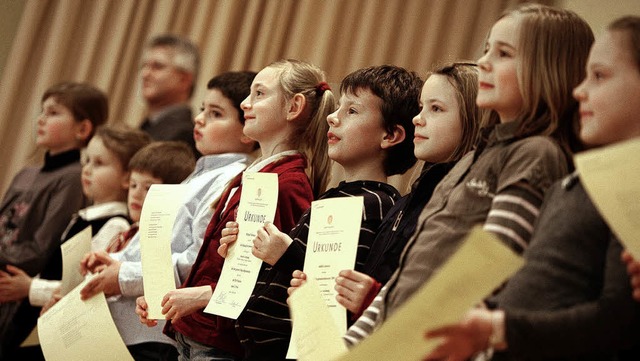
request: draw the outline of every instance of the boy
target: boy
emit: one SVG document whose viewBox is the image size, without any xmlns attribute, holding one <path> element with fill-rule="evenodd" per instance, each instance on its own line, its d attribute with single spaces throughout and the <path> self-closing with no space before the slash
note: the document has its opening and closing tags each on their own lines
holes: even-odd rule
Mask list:
<svg viewBox="0 0 640 361">
<path fill-rule="evenodd" d="M 204 155 L 196 163 L 196 169 L 185 181 L 190 189 L 185 202 L 179 211 L 174 224 L 172 243 L 173 260 L 178 284 L 182 283 L 188 275 L 202 243 L 204 233 L 213 213 L 217 201 L 228 182 L 245 168 L 252 158 L 250 154 L 256 149 L 257 143 L 242 134 L 244 114 L 240 107 L 242 100 L 247 97 L 255 72 L 228 72 L 213 78 L 207 84 L 208 90 L 204 100 L 202 110 L 195 119 L 194 138 L 198 151 Z M 122 302 L 111 304 L 114 320 L 120 315 L 122 322 L 129 322 L 128 328 L 121 333 L 126 344 L 132 344 L 147 339 L 165 342 L 171 341 L 161 334 L 161 329 L 149 329 L 139 323 L 135 317 L 131 318 L 131 310 L 135 309 L 135 298 L 143 293 L 139 247 L 131 247 L 123 252 L 127 258 L 114 278 L 95 289 L 84 288 L 82 295 L 87 298 L 103 289 L 107 295 L 122 294 L 127 303 Z M 134 237 L 131 243 L 138 245 L 138 237 Z M 121 311 L 113 312 L 117 306 Z M 105 263 L 99 259 L 96 264 Z"/>
</svg>

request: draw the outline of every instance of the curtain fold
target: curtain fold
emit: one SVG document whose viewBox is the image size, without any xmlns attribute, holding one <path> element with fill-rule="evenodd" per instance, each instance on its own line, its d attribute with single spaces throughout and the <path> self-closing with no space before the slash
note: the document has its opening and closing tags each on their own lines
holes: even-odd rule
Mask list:
<svg viewBox="0 0 640 361">
<path fill-rule="evenodd" d="M 394 64 L 425 74 L 434 64 L 460 59 L 477 59 L 491 25 L 505 9 L 523 1 L 519 0 L 173 0 L 132 0 L 128 1 L 80 0 L 28 0 L 10 53 L 1 78 L 0 99 L 0 190 L 3 194 L 15 173 L 26 164 L 41 162 L 42 153 L 34 144 L 35 120 L 40 110 L 40 96 L 50 85 L 64 80 L 89 82 L 104 90 L 110 99 L 110 122 L 138 126 L 146 109 L 139 93 L 138 70 L 144 44 L 151 36 L 161 33 L 176 33 L 192 39 L 200 48 L 202 59 L 192 104 L 194 108 L 199 107 L 208 79 L 223 71 L 248 69 L 257 71 L 269 63 L 282 58 L 297 58 L 315 63 L 327 72 L 329 82 L 336 86 L 345 75 L 354 70 L 369 65 Z M 393 177 L 392 183 L 404 193 L 416 170 L 402 177 Z"/>
</svg>

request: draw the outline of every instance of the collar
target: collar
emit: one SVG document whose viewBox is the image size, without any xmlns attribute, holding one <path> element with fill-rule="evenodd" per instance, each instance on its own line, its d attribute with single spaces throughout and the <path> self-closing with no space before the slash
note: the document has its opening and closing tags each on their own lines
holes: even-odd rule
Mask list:
<svg viewBox="0 0 640 361">
<path fill-rule="evenodd" d="M 564 190 L 568 190 L 578 183 L 579 179 L 579 174 L 577 170 L 568 175 L 562 180 L 561 185 Z"/>
<path fill-rule="evenodd" d="M 256 159 L 252 164 L 248 166 L 245 172 L 253 173 L 258 172 L 268 165 L 288 156 L 296 155 L 301 153 L 296 150 L 288 150 L 275 154 L 264 159 L 260 158 Z"/>
<path fill-rule="evenodd" d="M 521 121 L 512 121 L 505 123 L 501 123 L 494 126 L 493 131 L 489 139 L 489 143 L 494 143 L 507 141 L 511 140 L 515 138 L 517 133 L 521 126 Z"/>
<path fill-rule="evenodd" d="M 234 163 L 241 161 L 247 164 L 251 160 L 251 156 L 247 154 L 243 153 L 226 153 L 222 154 L 218 154 L 206 155 L 202 156 L 197 160 L 193 175 L 201 173 L 204 170 L 210 170 L 215 169 L 222 168 Z"/>
<path fill-rule="evenodd" d="M 128 212 L 127 205 L 125 202 L 117 202 L 109 202 L 93 205 L 78 211 L 78 215 L 85 220 L 90 221 L 108 216 L 113 216 L 120 215 L 127 216 Z"/>
<path fill-rule="evenodd" d="M 46 172 L 55 170 L 63 167 L 70 164 L 75 163 L 80 161 L 80 149 L 73 149 L 68 151 L 54 155 L 51 155 L 48 151 L 45 155 L 45 160 L 41 170 Z"/>
</svg>

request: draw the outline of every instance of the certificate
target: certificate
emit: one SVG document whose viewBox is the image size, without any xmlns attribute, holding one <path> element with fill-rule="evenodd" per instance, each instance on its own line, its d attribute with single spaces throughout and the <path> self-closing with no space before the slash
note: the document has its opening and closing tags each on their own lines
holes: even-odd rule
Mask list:
<svg viewBox="0 0 640 361">
<path fill-rule="evenodd" d="M 364 198 L 360 197 L 342 197 L 319 200 L 312 202 L 308 239 L 303 270 L 308 278 L 316 281 L 323 299 L 329 308 L 332 319 L 340 332 L 344 333 L 347 328 L 347 318 L 346 309 L 336 301 L 335 279 L 341 270 L 354 268 L 356 259 L 363 208 Z M 299 323 L 293 322 L 292 338 L 286 358 L 296 358 L 296 342 Z"/>
<path fill-rule="evenodd" d="M 89 226 L 75 235 L 67 241 L 61 245 L 62 261 L 63 268 L 62 272 L 61 289 L 61 294 L 65 295 L 78 285 L 84 280 L 84 276 L 80 272 L 80 263 L 82 259 L 87 253 L 91 252 L 92 228 L 93 227 Z"/>
<path fill-rule="evenodd" d="M 171 251 L 171 242 L 173 225 L 178 210 L 183 203 L 184 197 L 188 186 L 181 184 L 153 184 L 146 195 L 141 213 L 140 224 L 140 246 L 144 293 L 148 306 L 149 319 L 163 319 L 161 303 L 164 296 L 170 291 L 176 288 Z"/>
<path fill-rule="evenodd" d="M 471 231 L 468 237 L 457 251 L 425 285 L 421 288 L 373 334 L 339 360 L 361 361 L 380 360 L 420 360 L 438 344 L 439 340 L 425 340 L 425 331 L 460 321 L 468 310 L 489 294 L 522 266 L 523 260 L 496 238 L 478 226 Z"/>
<path fill-rule="evenodd" d="M 239 232 L 236 240 L 229 248 L 218 283 L 208 304 L 204 311 L 213 314 L 233 319 L 237 319 L 251 296 L 263 261 L 252 255 L 253 241 L 257 234 L 258 229 L 262 228 L 266 222 L 273 222 L 276 210 L 278 198 L 278 176 L 274 173 L 248 173 L 243 173 L 241 197 L 238 209 L 237 220 Z"/>
<path fill-rule="evenodd" d="M 43 315 L 38 320 L 38 334 L 43 353 L 47 361 L 85 360 L 90 359 L 96 361 L 127 360 L 133 360 L 119 334 L 111 316 L 104 294 L 101 293 L 85 301 L 80 300 L 80 291 L 87 282 L 83 282 L 71 291 Z"/>
<path fill-rule="evenodd" d="M 631 252 L 635 259 L 640 259 L 640 223 L 637 218 L 640 213 L 640 138 L 615 144 L 609 146 L 580 153 L 575 156 L 575 163 L 582 182 L 591 199 L 609 226 L 626 248 Z"/>
<path fill-rule="evenodd" d="M 334 359 L 347 351 L 345 344 L 342 340 L 341 335 L 345 330 L 339 330 L 323 298 L 319 287 L 315 279 L 310 278 L 307 282 L 296 290 L 289 298 L 290 310 L 293 322 L 296 328 L 296 332 L 292 334 L 292 342 L 297 345 L 296 355 L 299 361 L 321 361 Z"/>
</svg>

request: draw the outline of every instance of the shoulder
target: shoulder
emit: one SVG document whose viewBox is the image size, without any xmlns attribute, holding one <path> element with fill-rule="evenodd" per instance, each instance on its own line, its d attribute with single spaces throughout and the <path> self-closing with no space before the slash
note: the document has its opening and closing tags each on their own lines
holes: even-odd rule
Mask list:
<svg viewBox="0 0 640 361">
<path fill-rule="evenodd" d="M 531 136 L 514 142 L 507 147 L 507 154 L 512 157 L 523 157 L 531 159 L 544 159 L 547 161 L 551 161 L 566 162 L 566 157 L 563 151 L 556 141 L 549 137 L 543 136 Z"/>
</svg>

